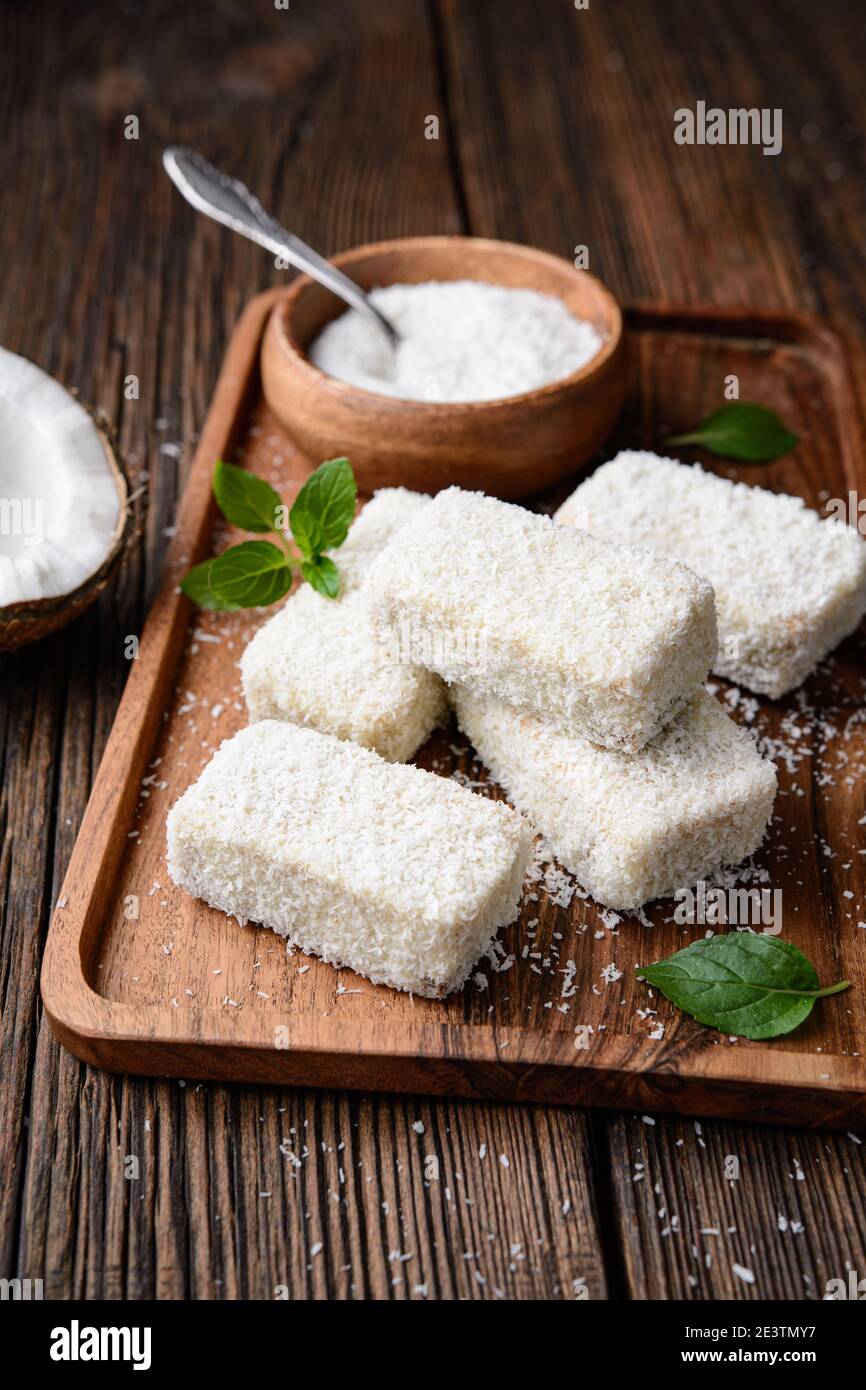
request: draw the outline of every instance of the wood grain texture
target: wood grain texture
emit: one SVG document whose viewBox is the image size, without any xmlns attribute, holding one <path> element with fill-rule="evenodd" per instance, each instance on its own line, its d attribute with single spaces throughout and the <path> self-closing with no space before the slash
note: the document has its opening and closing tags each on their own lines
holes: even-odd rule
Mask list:
<svg viewBox="0 0 866 1390">
<path fill-rule="evenodd" d="M 626 1284 L 636 1299 L 661 1299 L 674 1287 L 681 1297 L 759 1300 L 772 1298 L 796 1301 L 822 1298 L 827 1282 L 862 1268 L 866 1254 L 862 1149 L 849 1134 L 806 1134 L 788 1129 L 756 1129 L 719 1123 L 622 1116 L 607 1122 L 606 1138 L 618 1242 Z"/>
<path fill-rule="evenodd" d="M 125 678 L 124 635 L 138 632 L 162 564 L 179 491 L 232 325 L 249 294 L 282 280 L 258 250 L 193 217 L 158 170 L 161 144 L 186 139 L 264 193 L 282 220 L 327 252 L 399 234 L 469 232 L 526 241 L 568 256 L 578 242 L 590 246 L 590 267 L 621 297 L 812 309 L 862 337 L 866 323 L 862 49 L 863 17 L 847 1 L 611 0 L 579 14 L 567 2 L 294 0 L 286 13 L 267 3 L 149 3 L 146 20 L 128 7 L 32 0 L 0 11 L 2 251 L 16 273 L 0 276 L 0 339 L 73 385 L 114 420 L 131 474 L 144 536 L 109 593 L 71 629 L 0 664 L 0 734 L 3 762 L 0 957 L 0 1271 L 45 1278 L 52 1295 L 268 1297 L 283 1274 L 297 1295 L 334 1293 L 350 1247 L 355 1281 L 377 1298 L 411 1294 L 415 1273 L 394 1292 L 388 1257 L 400 1227 L 381 1207 L 410 1176 L 395 1167 L 409 1103 L 231 1087 L 124 1081 L 83 1068 L 59 1048 L 38 1014 L 37 978 L 42 939 Z M 441 1102 L 426 1107 L 454 1173 L 461 1172 L 474 1209 L 430 1198 L 416 1165 L 408 1217 L 432 1287 L 444 1296 L 573 1296 L 570 1279 L 584 1277 L 592 1288 L 628 1297 L 803 1295 L 787 1271 L 797 1269 L 809 1297 L 850 1261 L 863 1272 L 863 1149 L 847 1139 L 704 1124 L 711 1154 L 740 1153 L 751 1179 L 737 1210 L 743 1240 L 730 1257 L 758 1250 L 760 1282 L 747 1287 L 717 1258 L 694 1291 L 682 1242 L 665 1237 L 643 1182 L 634 1193 L 627 1170 L 632 1154 L 677 1187 L 678 1209 L 719 1217 L 720 1180 L 706 1155 L 673 1169 L 688 1122 L 592 1119 L 573 1112 Z M 361 1168 L 351 1213 L 328 1201 L 328 1180 L 306 1181 L 303 1206 L 253 1197 L 287 1117 L 320 1143 L 352 1143 Z M 785 151 L 777 160 L 739 148 L 676 151 L 671 138 L 672 110 L 700 98 L 784 106 Z M 504 1244 L 474 1278 L 463 1224 L 479 1209 L 531 1254 L 506 1263 Z M 775 1204 L 796 1156 L 808 1177 L 791 1188 L 815 1215 L 789 1244 L 777 1229 Z M 484 1138 L 523 1178 L 510 1188 L 476 1157 Z M 135 1188 L 120 1176 L 124 1152 L 145 1157 Z M 126 114 L 140 114 L 140 141 L 123 140 Z M 423 140 L 424 117 L 440 114 L 440 140 Z M 126 374 L 140 375 L 140 400 L 123 398 Z M 572 1205 L 560 1222 L 553 1192 Z"/>
</svg>

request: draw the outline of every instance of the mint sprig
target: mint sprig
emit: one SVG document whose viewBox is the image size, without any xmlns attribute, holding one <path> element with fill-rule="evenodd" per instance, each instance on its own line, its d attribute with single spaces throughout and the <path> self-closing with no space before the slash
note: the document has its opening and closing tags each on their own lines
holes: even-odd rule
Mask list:
<svg viewBox="0 0 866 1390">
<path fill-rule="evenodd" d="M 744 402 L 730 402 L 720 407 L 693 431 L 666 439 L 665 444 L 675 446 L 695 444 L 718 456 L 749 462 L 767 462 L 779 457 L 793 448 L 798 442 L 797 436 L 787 430 L 777 415 L 771 410 L 761 405 Z"/>
<path fill-rule="evenodd" d="M 339 570 L 325 551 L 337 549 L 345 540 L 355 512 L 357 489 L 351 466 L 345 457 L 322 463 L 303 484 L 288 515 L 294 548 L 278 524 L 285 510 L 278 493 L 261 477 L 219 459 L 214 467 L 213 493 L 223 515 L 233 526 L 255 533 L 270 533 L 275 540 L 245 541 L 192 568 L 181 582 L 181 590 L 202 608 L 224 611 L 271 605 L 286 594 L 297 571 L 324 597 L 337 598 L 340 587 Z"/>
<path fill-rule="evenodd" d="M 803 953 L 791 943 L 769 935 L 732 932 L 697 941 L 667 958 L 648 967 L 638 967 L 638 978 L 661 991 L 671 1001 L 700 1022 L 728 1034 L 758 1040 L 782 1036 L 799 1026 L 811 1013 L 815 1000 L 850 988 L 847 979 L 820 989 L 816 970 Z"/>
</svg>

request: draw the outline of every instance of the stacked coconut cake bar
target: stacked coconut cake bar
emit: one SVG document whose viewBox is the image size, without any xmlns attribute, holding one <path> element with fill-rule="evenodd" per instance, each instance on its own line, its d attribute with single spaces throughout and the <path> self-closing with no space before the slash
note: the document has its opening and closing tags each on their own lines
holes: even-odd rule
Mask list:
<svg viewBox="0 0 866 1390">
<path fill-rule="evenodd" d="M 664 727 L 687 702 L 708 673 L 718 646 L 713 588 L 684 565 L 625 546 L 613 546 L 571 528 L 557 528 L 550 518 L 484 495 L 452 487 L 440 493 L 371 563 L 362 591 L 370 620 L 384 646 L 447 680 L 548 719 L 603 746 L 636 752 Z"/>
<path fill-rule="evenodd" d="M 373 557 L 430 504 L 429 498 L 401 489 L 386 489 L 367 502 L 339 552 L 340 596 L 329 600 L 304 584 L 259 631 L 241 657 L 241 674 L 251 725 L 223 743 L 200 777 L 174 805 L 167 822 L 168 868 L 174 883 L 240 921 L 254 920 L 337 966 L 346 965 L 378 983 L 434 998 L 458 989 L 501 927 L 514 920 L 532 849 L 532 830 L 520 814 L 424 770 L 399 764 L 408 759 L 449 711 L 446 687 L 438 675 L 422 666 L 401 661 L 377 642 L 360 603 L 360 586 Z"/>
<path fill-rule="evenodd" d="M 522 816 L 433 773 L 385 761 L 374 752 L 290 722 L 257 721 L 224 742 L 202 774 L 173 807 L 168 818 L 168 868 L 174 882 L 227 914 L 258 922 L 328 962 L 351 967 L 375 982 L 428 997 L 439 997 L 460 987 L 499 929 L 516 918 L 523 880 L 532 852 L 532 833 Z"/>
<path fill-rule="evenodd" d="M 801 684 L 820 661 L 857 627 L 866 611 L 866 543 L 855 528 L 809 510 L 800 498 L 734 482 L 649 452 L 623 451 L 581 484 L 555 515 L 558 523 L 579 527 L 609 541 L 638 546 L 684 562 L 710 582 L 715 591 L 720 643 L 713 670 L 755 692 L 778 698 Z"/>
<path fill-rule="evenodd" d="M 631 910 L 741 860 L 758 846 L 771 816 L 776 773 L 702 686 L 718 651 L 713 586 L 678 559 L 610 541 L 483 495 L 450 488 L 432 500 L 396 488 L 378 494 L 364 509 L 338 555 L 342 594 L 330 601 L 304 585 L 256 635 L 240 662 L 251 725 L 223 744 L 203 773 L 174 806 L 168 819 L 168 861 L 172 880 L 226 913 L 260 922 L 306 950 L 398 989 L 438 997 L 460 987 L 499 929 L 515 919 L 535 828 L 585 888 L 606 906 Z M 512 801 L 514 810 L 405 762 L 444 716 L 450 700 L 463 730 Z"/>
<path fill-rule="evenodd" d="M 447 680 L 459 724 L 495 778 L 583 886 L 608 907 L 632 909 L 740 861 L 758 848 L 769 821 L 776 788 L 775 770 L 702 686 L 715 657 L 717 637 L 712 587 L 678 561 L 610 543 L 574 544 L 575 531 L 517 506 L 453 488 L 439 495 L 370 566 L 362 591 L 371 621 L 392 646 L 398 632 L 408 660 L 424 663 Z"/>
<path fill-rule="evenodd" d="M 447 714 L 448 704 L 444 683 L 425 667 L 389 660 L 374 639 L 360 607 L 360 585 L 373 558 L 404 525 L 428 506 L 429 497 L 400 488 L 379 490 L 361 511 L 339 553 L 340 592 L 337 600 L 322 596 L 307 584 L 302 585 L 252 639 L 241 659 L 242 686 L 251 721 L 274 719 L 305 725 L 374 750 L 390 761 L 407 761 Z"/>
<path fill-rule="evenodd" d="M 696 692 L 687 707 L 636 755 L 601 747 L 580 736 L 562 732 L 554 724 L 458 686 L 452 696 L 459 725 L 496 781 L 542 834 L 559 860 L 597 901 L 613 909 L 631 911 L 656 898 L 668 896 L 748 857 L 760 845 L 771 815 L 777 781 L 774 766 L 760 756 L 749 733 L 739 727 L 705 689 Z"/>
</svg>

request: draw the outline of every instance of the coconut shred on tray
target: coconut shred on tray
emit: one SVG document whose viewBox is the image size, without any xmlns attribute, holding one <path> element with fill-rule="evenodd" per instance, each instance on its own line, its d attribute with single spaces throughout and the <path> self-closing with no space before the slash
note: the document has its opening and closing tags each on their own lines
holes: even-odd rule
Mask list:
<svg viewBox="0 0 866 1390">
<path fill-rule="evenodd" d="M 603 340 L 591 324 L 574 316 L 558 298 L 533 290 L 508 288 L 468 280 L 393 285 L 371 291 L 370 299 L 393 323 L 401 337 L 393 353 L 379 334 L 351 309 L 326 326 L 309 349 L 310 361 L 326 374 L 378 394 L 420 401 L 461 402 L 486 401 L 518 395 L 558 381 L 579 370 L 599 352 Z"/>
</svg>

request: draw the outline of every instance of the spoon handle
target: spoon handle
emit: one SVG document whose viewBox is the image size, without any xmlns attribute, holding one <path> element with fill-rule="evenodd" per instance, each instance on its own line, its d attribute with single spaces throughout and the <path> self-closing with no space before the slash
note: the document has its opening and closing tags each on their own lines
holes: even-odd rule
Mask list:
<svg viewBox="0 0 866 1390">
<path fill-rule="evenodd" d="M 191 205 L 208 216 L 260 245 L 318 281 L 355 309 L 373 326 L 385 335 L 391 348 L 396 348 L 399 336 L 391 323 L 371 303 L 360 287 L 267 213 L 259 201 L 242 182 L 218 171 L 198 153 L 182 146 L 170 146 L 163 152 L 163 164 L 173 182 Z"/>
</svg>

